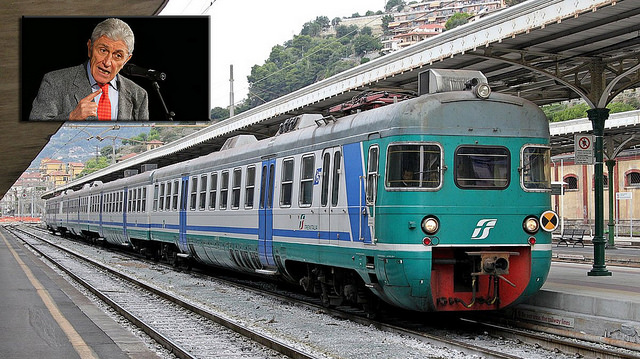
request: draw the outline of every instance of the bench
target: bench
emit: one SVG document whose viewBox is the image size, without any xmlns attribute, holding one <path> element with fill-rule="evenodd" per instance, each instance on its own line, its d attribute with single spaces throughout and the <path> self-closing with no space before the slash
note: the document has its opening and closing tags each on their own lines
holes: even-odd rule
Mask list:
<svg viewBox="0 0 640 359">
<path fill-rule="evenodd" d="M 563 243 L 568 247 L 569 244 L 572 244 L 574 248 L 578 242 L 584 248 L 584 236 L 588 230 L 576 228 L 574 229 L 565 229 L 562 234 L 558 242 L 557 246 L 559 246 Z"/>
</svg>

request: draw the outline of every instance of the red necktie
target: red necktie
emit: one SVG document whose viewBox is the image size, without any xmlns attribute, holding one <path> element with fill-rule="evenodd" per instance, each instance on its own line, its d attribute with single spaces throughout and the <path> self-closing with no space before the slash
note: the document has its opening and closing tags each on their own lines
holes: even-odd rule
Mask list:
<svg viewBox="0 0 640 359">
<path fill-rule="evenodd" d="M 103 121 L 111 121 L 111 105 L 108 94 L 108 90 L 109 84 L 101 86 L 102 93 L 99 100 L 97 114 L 98 116 L 98 120 Z"/>
</svg>

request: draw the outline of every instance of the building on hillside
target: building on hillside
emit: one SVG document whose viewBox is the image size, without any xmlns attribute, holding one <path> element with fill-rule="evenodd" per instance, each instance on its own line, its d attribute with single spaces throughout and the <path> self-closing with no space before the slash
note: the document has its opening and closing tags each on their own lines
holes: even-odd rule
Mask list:
<svg viewBox="0 0 640 359">
<path fill-rule="evenodd" d="M 70 181 L 71 177 L 70 174 L 65 171 L 54 171 L 44 175 L 44 179 L 45 178 L 47 182 L 53 183 L 55 187 L 61 186 L 66 184 Z"/>
<path fill-rule="evenodd" d="M 139 154 L 137 153 L 130 153 L 128 154 L 127 154 L 117 158 L 116 162 L 118 163 L 133 157 Z"/>
<path fill-rule="evenodd" d="M 69 162 L 67 165 L 67 172 L 71 177 L 73 179 L 77 177 L 82 171 L 85 167 L 86 166 L 82 163 L 76 162 Z"/>
<path fill-rule="evenodd" d="M 147 152 L 148 151 L 157 148 L 165 144 L 164 143 L 164 142 L 157 140 L 151 140 L 153 141 L 148 141 L 145 143 Z"/>
<path fill-rule="evenodd" d="M 434 24 L 424 24 L 426 25 L 421 25 L 410 31 L 405 33 L 401 33 L 394 36 L 388 40 L 383 40 L 383 52 L 389 52 L 399 50 L 431 37 L 441 34 L 445 29 L 444 25 Z"/>
<path fill-rule="evenodd" d="M 40 163 L 40 172 L 44 175 L 46 175 L 52 172 L 59 171 L 64 171 L 66 170 L 65 165 L 62 161 L 49 158 L 44 158 Z"/>
<path fill-rule="evenodd" d="M 389 24 L 389 29 L 391 33 L 395 35 L 407 32 L 419 26 L 429 24 L 439 24 L 444 26 L 449 18 L 456 13 L 465 13 L 473 15 L 491 12 L 506 7 L 503 0 L 445 0 L 441 1 L 426 1 L 415 3 L 405 6 L 404 11 L 400 13 L 394 14 L 394 21 Z"/>
<path fill-rule="evenodd" d="M 384 47 L 383 51 L 387 52 L 399 50 L 414 43 L 436 35 L 442 32 L 447 21 L 450 17 L 457 13 L 466 13 L 474 16 L 470 20 L 470 21 L 506 7 L 504 0 L 445 0 L 441 1 L 426 1 L 410 4 L 405 6 L 402 12 L 393 14 L 394 20 L 388 24 L 390 37 L 383 41 Z M 428 25 L 437 25 L 442 27 L 431 27 Z"/>
</svg>

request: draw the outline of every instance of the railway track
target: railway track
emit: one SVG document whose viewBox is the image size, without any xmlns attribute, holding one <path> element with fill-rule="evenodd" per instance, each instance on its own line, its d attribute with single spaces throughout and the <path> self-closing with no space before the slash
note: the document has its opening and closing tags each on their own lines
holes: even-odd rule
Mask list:
<svg viewBox="0 0 640 359">
<path fill-rule="evenodd" d="M 106 266 L 94 260 L 23 231 L 14 230 L 9 231 L 32 249 L 54 264 L 77 282 L 110 306 L 179 358 L 231 357 L 240 353 L 248 357 L 265 357 L 314 358 L 314 356 L 280 342 L 276 339 L 254 331 L 227 318 L 223 318 L 184 301 L 168 292 L 151 286 Z M 34 243 L 34 239 L 42 242 Z"/>
<path fill-rule="evenodd" d="M 399 325 L 391 324 L 398 319 L 390 319 L 390 322 L 373 321 L 362 316 L 361 313 L 325 308 L 319 305 L 310 303 L 306 300 L 302 303 L 286 294 L 278 295 L 269 290 L 259 289 L 254 285 L 248 286 L 234 282 L 232 286 L 242 286 L 244 290 L 250 290 L 265 296 L 277 296 L 277 300 L 289 305 L 302 306 L 318 312 L 327 313 L 336 318 L 346 319 L 367 327 L 374 327 L 385 332 L 427 343 L 447 350 L 456 353 L 462 357 L 474 356 L 487 358 L 560 357 L 572 357 L 576 356 L 610 358 L 640 358 L 633 353 L 618 352 L 614 349 L 600 347 L 571 340 L 552 340 L 547 336 L 529 333 L 468 320 L 452 326 L 458 328 L 465 328 L 466 334 L 457 339 L 445 330 L 436 329 L 411 323 Z M 508 338 L 516 343 L 532 343 L 523 353 L 516 350 L 505 350 L 503 344 L 504 338 Z M 295 357 L 319 357 L 318 351 L 313 354 L 305 353 L 300 354 L 278 351 L 286 356 Z M 492 335 L 501 339 L 486 339 L 495 343 L 487 344 L 486 340 L 478 340 L 483 336 L 488 338 Z M 344 356 L 336 351 L 332 356 L 339 357 Z M 207 315 L 208 311 L 204 310 L 205 314 L 199 313 L 198 315 Z M 141 283 L 135 285 L 146 286 L 148 284 Z M 182 299 L 177 299 L 178 302 L 186 302 Z M 203 309 L 195 307 L 195 311 Z M 464 337 L 471 338 L 465 341 Z M 399 319 L 404 323 L 405 319 Z M 324 355 L 328 354 L 325 349 Z"/>
</svg>

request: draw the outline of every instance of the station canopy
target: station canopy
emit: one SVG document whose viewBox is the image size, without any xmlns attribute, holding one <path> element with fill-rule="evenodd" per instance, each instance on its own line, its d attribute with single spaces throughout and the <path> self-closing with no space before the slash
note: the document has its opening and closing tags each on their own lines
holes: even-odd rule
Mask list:
<svg viewBox="0 0 640 359">
<path fill-rule="evenodd" d="M 418 74 L 430 68 L 479 70 L 485 75 L 493 91 L 525 98 L 541 106 L 562 101 L 583 98 L 593 107 L 603 107 L 614 97 L 625 90 L 637 87 L 640 76 L 640 4 L 634 0 L 529 0 L 518 5 L 492 14 L 409 47 L 386 55 L 230 118 L 177 141 L 133 158 L 69 184 L 68 187 L 79 187 L 88 181 L 97 180 L 107 181 L 122 176 L 124 170 L 150 163 L 162 166 L 202 155 L 219 149 L 228 137 L 240 134 L 252 134 L 260 139 L 272 136 L 285 119 L 304 113 L 317 113 L 326 115 L 329 108 L 345 102 L 367 91 L 395 91 L 416 92 L 418 85 Z M 619 131 L 620 136 L 627 138 L 638 131 L 638 124 Z M 640 144 L 640 139 L 633 138 L 624 144 L 631 147 Z"/>
</svg>

